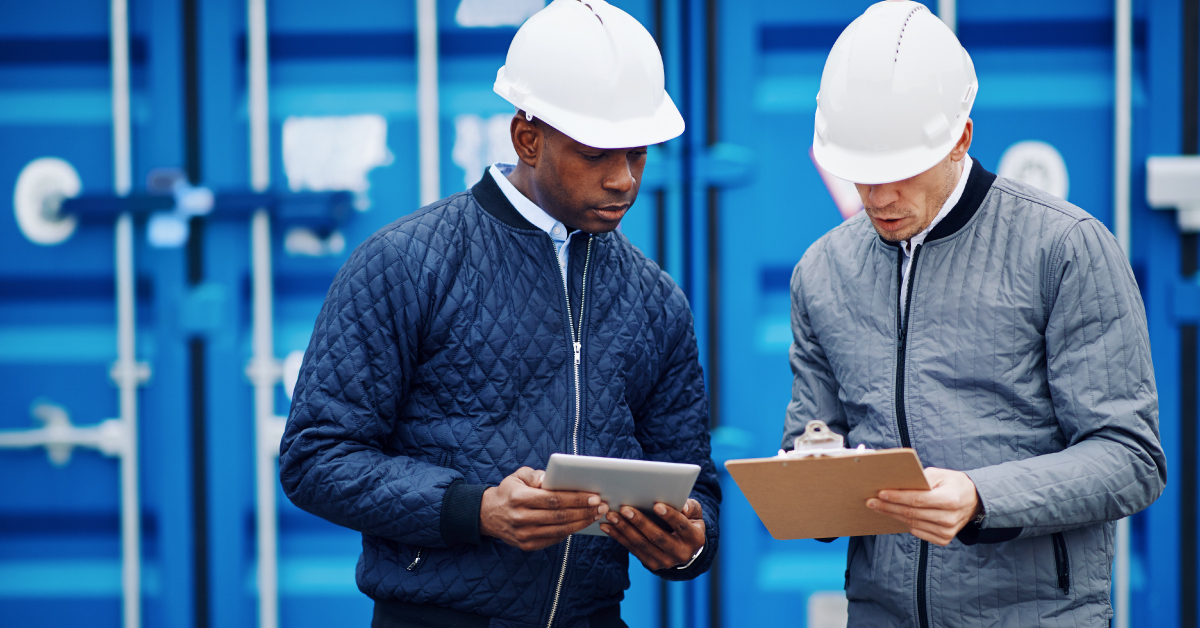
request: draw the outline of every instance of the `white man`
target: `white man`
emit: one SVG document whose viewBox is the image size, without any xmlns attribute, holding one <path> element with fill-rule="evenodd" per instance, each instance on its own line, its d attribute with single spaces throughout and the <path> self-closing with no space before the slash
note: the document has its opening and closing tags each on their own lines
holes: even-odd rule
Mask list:
<svg viewBox="0 0 1200 628">
<path fill-rule="evenodd" d="M 663 579 L 692 579 L 708 569 L 716 553 L 719 486 L 709 450 L 707 402 L 688 302 L 674 282 L 615 229 L 636 199 L 648 146 L 682 134 L 684 122 L 664 89 L 663 65 L 655 42 L 637 20 L 600 0 L 556 0 L 520 27 L 494 89 L 518 109 L 510 128 L 518 164 L 496 164 L 474 187 L 397 220 L 360 246 L 336 278 L 314 328 L 282 444 L 280 476 L 288 496 L 302 508 L 364 534 L 357 586 L 376 602 L 372 627 L 618 628 L 630 552 Z M 553 452 L 698 464 L 703 471 L 682 511 L 660 503 L 653 508 L 668 530 L 633 508 L 605 504 L 594 494 L 542 489 L 547 460 Z M 602 519 L 603 536 L 573 534 Z"/>
<path fill-rule="evenodd" d="M 819 239 L 802 257 L 791 279 L 793 395 L 786 414 L 785 449 L 811 419 L 822 419 L 852 445 L 874 448 L 913 447 L 923 463 L 931 491 L 883 490 L 865 505 L 906 524 L 910 533 L 850 539 L 846 584 L 851 626 L 960 627 L 989 626 L 1108 626 L 1115 521 L 1148 507 L 1164 489 L 1167 468 L 1158 435 L 1157 402 L 1144 309 L 1130 265 L 1103 224 L 1078 207 L 1018 182 L 995 176 L 967 154 L 974 133 L 970 112 L 979 88 L 971 59 L 950 30 L 920 3 L 902 1 L 876 3 L 845 29 L 829 54 L 820 85 L 813 148 L 815 160 L 831 174 L 855 183 L 866 210 Z"/>
</svg>

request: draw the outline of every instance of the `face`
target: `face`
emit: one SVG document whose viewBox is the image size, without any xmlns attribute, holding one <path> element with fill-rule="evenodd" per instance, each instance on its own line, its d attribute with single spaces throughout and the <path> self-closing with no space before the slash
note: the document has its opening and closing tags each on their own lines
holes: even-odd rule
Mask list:
<svg viewBox="0 0 1200 628">
<path fill-rule="evenodd" d="M 890 242 L 900 242 L 908 240 L 929 226 L 956 186 L 973 134 L 973 122 L 968 120 L 959 141 L 945 158 L 931 169 L 908 179 L 886 184 L 855 184 L 872 225 L 883 239 Z"/>
<path fill-rule="evenodd" d="M 580 143 L 540 121 L 529 122 L 521 115 L 517 115 L 512 124 L 514 144 L 520 159 L 517 187 L 551 216 L 569 227 L 595 234 L 613 231 L 636 199 L 646 159 L 646 147 L 615 149 L 597 149 Z"/>
<path fill-rule="evenodd" d="M 866 212 L 876 230 L 883 239 L 892 242 L 905 241 L 924 230 L 930 224 L 957 184 L 956 164 L 947 157 L 935 167 L 911 178 L 896 182 L 876 185 L 856 184 Z"/>
</svg>

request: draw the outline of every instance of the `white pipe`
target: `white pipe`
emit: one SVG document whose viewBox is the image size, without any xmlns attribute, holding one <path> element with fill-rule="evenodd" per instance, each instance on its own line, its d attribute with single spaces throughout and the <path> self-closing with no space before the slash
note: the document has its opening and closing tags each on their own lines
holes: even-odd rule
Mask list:
<svg viewBox="0 0 1200 628">
<path fill-rule="evenodd" d="M 419 200 L 421 205 L 427 205 L 440 199 L 440 174 L 438 57 L 436 0 L 417 0 L 417 61 L 418 81 L 417 92 L 420 178 L 419 183 Z"/>
<path fill-rule="evenodd" d="M 1131 225 L 1130 202 L 1131 174 L 1132 108 L 1132 0 L 1115 0 L 1115 10 L 1114 163 L 1114 218 L 1115 236 L 1123 252 L 1129 257 L 1131 250 Z M 1117 521 L 1117 527 L 1114 569 L 1114 586 L 1115 590 L 1113 628 L 1130 628 L 1130 524 L 1128 518 Z"/>
<path fill-rule="evenodd" d="M 0 449 L 21 449 L 45 447 L 52 462 L 58 466 L 67 464 L 75 447 L 85 447 L 98 450 L 105 455 L 115 457 L 128 455 L 127 443 L 128 435 L 124 428 L 125 424 L 121 419 L 110 419 L 91 426 L 72 426 L 68 413 L 62 407 L 47 403 L 40 403 L 31 408 L 31 414 L 43 423 L 44 427 L 25 430 L 0 430 Z"/>
<path fill-rule="evenodd" d="M 120 215 L 115 226 L 117 314 L 117 361 L 112 371 L 119 390 L 119 412 L 127 437 L 125 456 L 120 457 L 123 619 L 125 628 L 141 628 L 140 591 L 140 504 L 138 480 L 138 428 L 137 388 L 143 381 L 136 358 L 133 241 L 132 216 L 127 212 Z M 117 196 L 128 196 L 132 186 L 128 10 L 126 0 L 110 0 L 110 30 L 114 156 L 114 184 Z"/>
<path fill-rule="evenodd" d="M 1115 235 L 1123 251 L 1129 256 L 1131 223 L 1130 208 L 1132 97 L 1132 0 L 1116 0 L 1115 45 L 1114 187 L 1114 219 Z"/>
<path fill-rule="evenodd" d="M 120 419 L 124 423 L 127 436 L 127 454 L 121 457 L 122 584 L 124 597 L 125 628 L 136 628 L 140 627 L 140 514 L 138 476 L 138 426 L 137 388 L 143 381 L 142 370 L 136 360 L 135 333 L 135 295 L 133 253 L 133 220 L 128 212 L 119 215 L 116 226 L 117 306 L 118 330 L 118 359 L 112 371 L 119 390 Z"/>
<path fill-rule="evenodd" d="M 252 358 L 248 371 L 254 390 L 256 528 L 257 562 L 257 585 L 259 597 L 259 627 L 276 628 L 279 624 L 278 595 L 278 533 L 276 499 L 276 461 L 280 438 L 274 407 L 275 385 L 279 382 L 280 370 L 273 348 L 273 300 L 270 217 L 267 209 L 261 208 L 254 212 L 251 223 L 251 246 L 253 291 Z M 266 0 L 248 0 L 248 55 L 251 188 L 257 192 L 265 192 L 270 186 L 267 27 Z"/>
<path fill-rule="evenodd" d="M 1128 517 L 1117 521 L 1116 554 L 1114 565 L 1114 587 L 1115 591 L 1113 628 L 1129 628 L 1130 624 L 1130 525 Z"/>
<path fill-rule="evenodd" d="M 132 173 L 131 156 L 131 141 L 129 55 L 127 0 L 111 0 L 110 11 L 110 41 L 112 96 L 112 114 L 114 145 L 115 188 L 117 196 L 126 196 L 131 190 Z"/>
<path fill-rule="evenodd" d="M 267 29 L 266 20 L 266 0 L 248 0 L 248 29 L 249 35 L 248 52 L 250 142 L 251 186 L 255 192 L 264 192 L 270 184 L 268 85 Z"/>
<path fill-rule="evenodd" d="M 938 14 L 940 19 L 949 27 L 951 31 L 957 34 L 957 0 L 938 0 Z"/>
<path fill-rule="evenodd" d="M 276 628 L 278 624 L 278 555 L 276 493 L 276 460 L 282 431 L 275 413 L 275 386 L 280 380 L 280 367 L 274 356 L 273 339 L 273 292 L 271 262 L 270 219 L 266 209 L 258 209 L 252 217 L 253 357 L 248 371 L 254 387 L 256 444 L 255 451 L 256 501 L 256 529 L 258 558 L 259 622 L 260 628 Z"/>
</svg>

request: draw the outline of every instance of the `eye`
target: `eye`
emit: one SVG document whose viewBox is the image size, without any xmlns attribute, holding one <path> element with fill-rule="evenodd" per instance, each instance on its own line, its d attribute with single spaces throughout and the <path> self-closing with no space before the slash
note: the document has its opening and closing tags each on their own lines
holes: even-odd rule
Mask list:
<svg viewBox="0 0 1200 628">
<path fill-rule="evenodd" d="M 628 151 L 629 156 L 635 159 L 639 159 L 645 157 L 647 154 L 647 150 L 643 149 L 639 150 Z"/>
<path fill-rule="evenodd" d="M 587 161 L 592 162 L 597 162 L 601 160 L 605 155 L 605 153 L 598 153 L 594 154 L 590 153 L 580 152 L 579 154 L 584 157 Z"/>
</svg>

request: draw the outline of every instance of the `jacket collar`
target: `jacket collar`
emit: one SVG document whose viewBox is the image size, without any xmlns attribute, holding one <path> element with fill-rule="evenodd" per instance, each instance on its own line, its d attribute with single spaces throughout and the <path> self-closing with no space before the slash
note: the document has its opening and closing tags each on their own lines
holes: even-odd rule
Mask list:
<svg viewBox="0 0 1200 628">
<path fill-rule="evenodd" d="M 506 225 L 518 229 L 544 233 L 523 216 L 511 203 L 486 168 L 480 181 L 471 188 L 471 193 L 483 209 Z"/>
<path fill-rule="evenodd" d="M 961 198 L 944 218 L 936 226 L 925 239 L 926 244 L 951 236 L 961 230 L 973 217 L 981 206 L 997 176 L 984 169 L 978 159 L 972 158 L 973 163 L 969 172 L 967 182 Z M 881 242 L 888 246 L 895 247 L 899 244 L 883 240 L 882 236 L 878 236 Z"/>
<path fill-rule="evenodd" d="M 945 238 L 956 233 L 964 227 L 977 212 L 996 178 L 996 175 L 985 170 L 977 159 L 972 158 L 973 162 L 962 197 L 950 212 L 930 233 L 926 239 L 926 243 Z"/>
<path fill-rule="evenodd" d="M 480 206 L 488 213 L 505 224 L 516 229 L 531 231 L 541 234 L 547 233 L 526 219 L 512 204 L 486 168 L 480 181 L 471 188 L 471 193 Z M 589 234 L 599 242 L 605 241 L 610 237 L 611 233 Z"/>
</svg>

